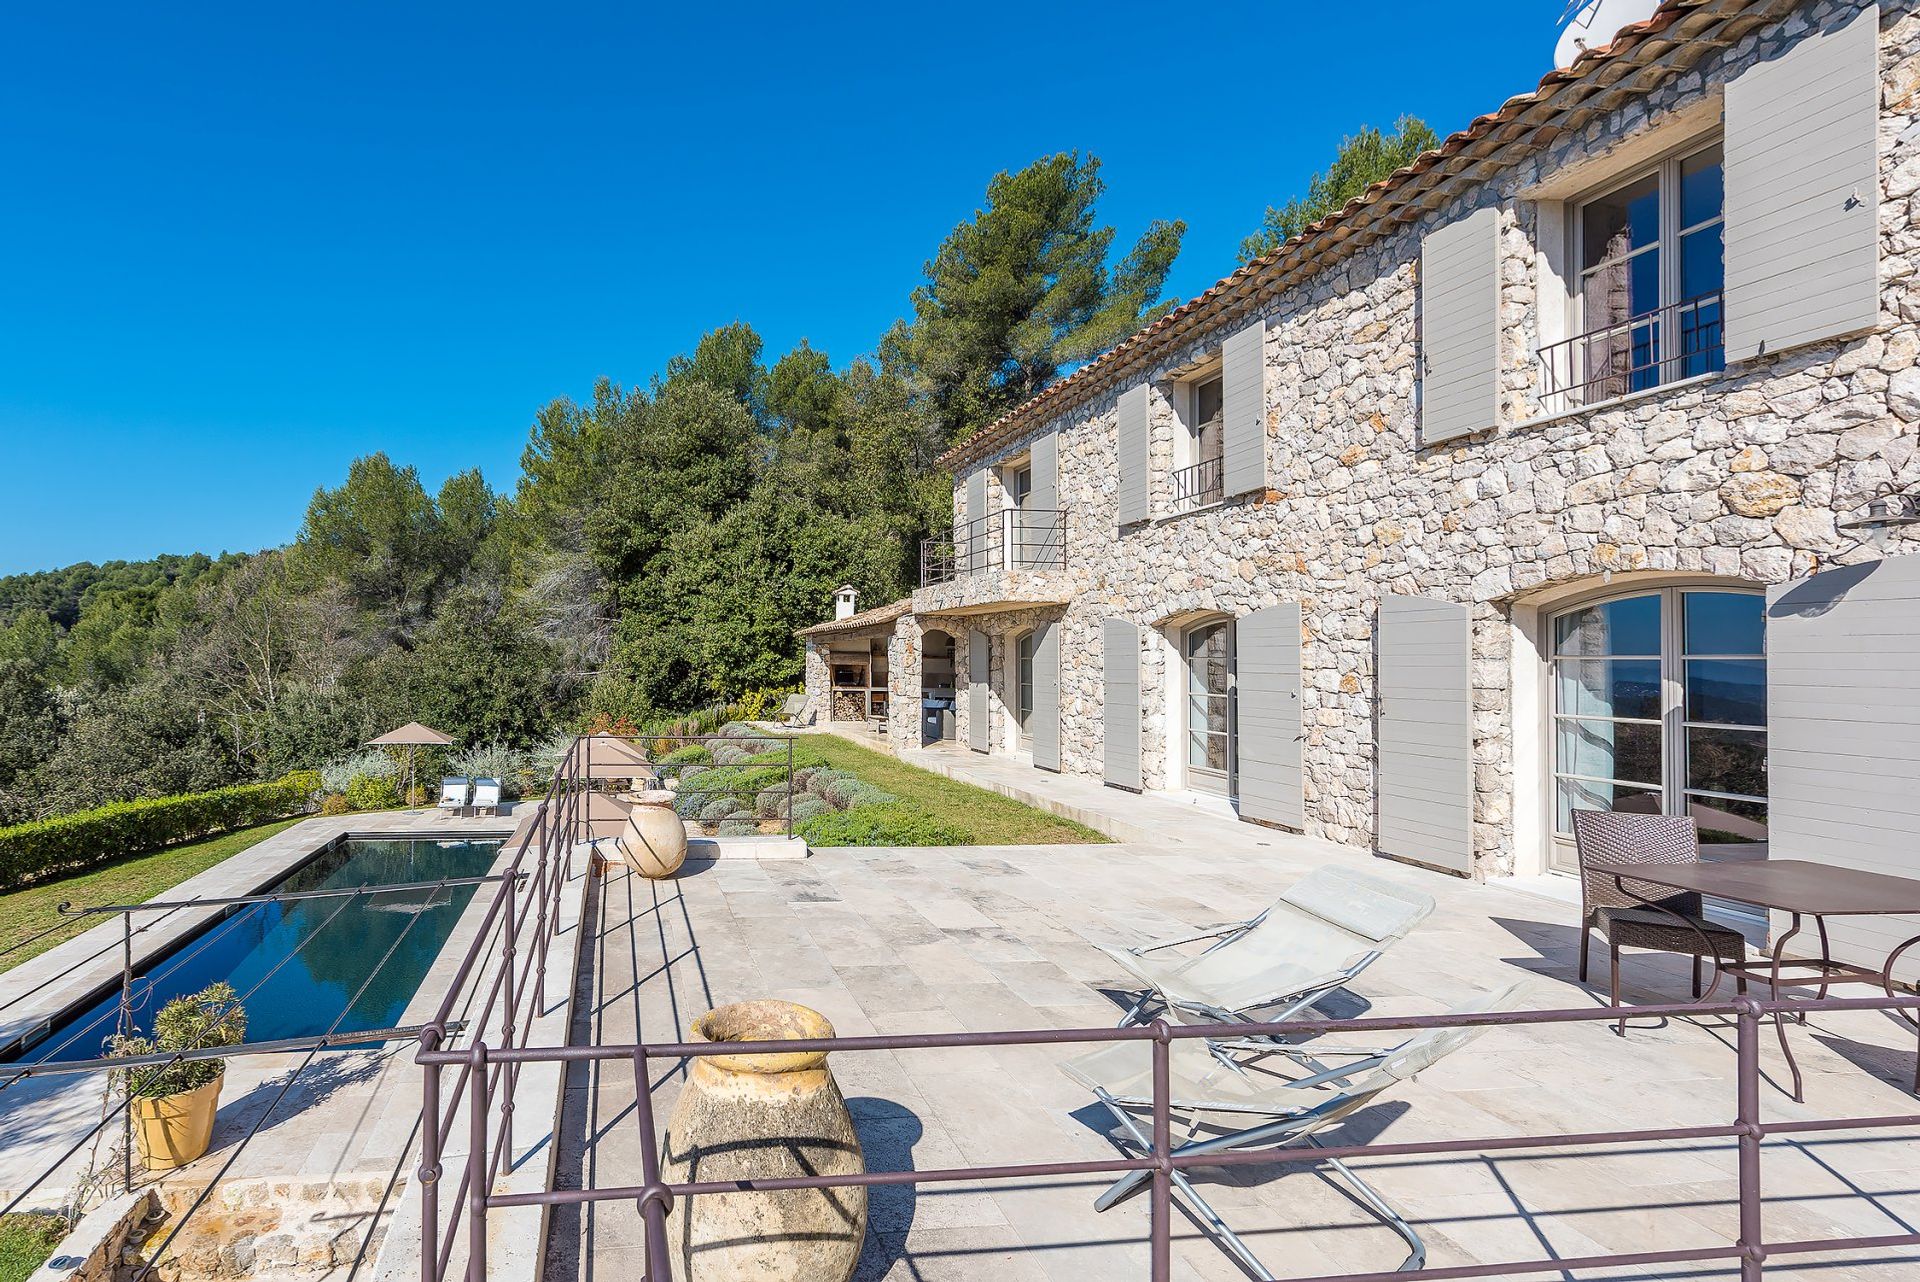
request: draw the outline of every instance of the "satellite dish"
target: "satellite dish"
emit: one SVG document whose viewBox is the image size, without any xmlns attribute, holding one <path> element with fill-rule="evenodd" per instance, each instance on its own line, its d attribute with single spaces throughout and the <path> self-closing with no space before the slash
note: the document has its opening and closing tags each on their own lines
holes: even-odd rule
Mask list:
<svg viewBox="0 0 1920 1282">
<path fill-rule="evenodd" d="M 1567 68 L 1587 50 L 1603 47 L 1611 42 L 1621 29 L 1652 17 L 1662 0 L 1571 0 L 1562 17 L 1562 27 L 1555 51 L 1555 66 Z"/>
</svg>

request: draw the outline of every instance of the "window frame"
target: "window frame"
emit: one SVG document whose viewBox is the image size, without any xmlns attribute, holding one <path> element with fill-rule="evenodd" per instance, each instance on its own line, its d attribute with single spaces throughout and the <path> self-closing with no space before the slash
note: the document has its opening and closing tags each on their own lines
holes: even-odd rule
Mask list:
<svg viewBox="0 0 1920 1282">
<path fill-rule="evenodd" d="M 1759 654 L 1689 650 L 1685 630 L 1686 598 L 1691 595 L 1737 595 L 1759 599 L 1764 616 L 1765 587 L 1743 583 L 1703 581 L 1615 585 L 1557 603 L 1542 613 L 1540 637 L 1545 660 L 1543 769 L 1549 868 L 1564 872 L 1576 870 L 1570 833 L 1560 830 L 1560 781 L 1564 779 L 1648 790 L 1659 798 L 1660 814 L 1691 814 L 1694 799 L 1739 801 L 1769 806 L 1771 797 L 1696 788 L 1690 782 L 1690 730 L 1703 728 L 1759 733 L 1766 744 L 1767 724 L 1698 721 L 1687 717 L 1686 682 L 1688 660 L 1766 661 L 1764 623 Z M 1563 661 L 1611 662 L 1656 660 L 1659 667 L 1660 706 L 1658 718 L 1605 716 L 1563 712 L 1560 700 L 1560 666 Z M 1655 725 L 1660 729 L 1660 779 L 1651 783 L 1561 770 L 1560 732 L 1563 723 L 1579 721 Z M 1651 596 L 1660 599 L 1660 654 L 1563 655 L 1556 634 L 1559 621 L 1574 613 L 1618 601 Z M 1702 842 L 1703 858 L 1766 858 L 1767 841 L 1755 843 Z"/>
<path fill-rule="evenodd" d="M 1564 264 L 1561 336 L 1540 349 L 1579 342 L 1602 330 L 1625 325 L 1638 317 L 1648 317 L 1646 324 L 1658 327 L 1663 347 L 1672 347 L 1671 335 L 1684 332 L 1676 322 L 1682 308 L 1725 290 L 1725 143 L 1723 129 L 1694 134 L 1652 158 L 1623 169 L 1561 201 Z M 1659 233 L 1655 242 L 1591 266 L 1584 262 L 1586 218 L 1590 206 L 1650 177 L 1657 179 Z M 1659 251 L 1659 300 L 1654 309 L 1591 328 L 1586 321 L 1586 295 L 1589 279 L 1608 264 L 1630 262 L 1650 250 Z M 1710 376 L 1724 369 L 1724 301 L 1720 302 L 1715 323 L 1722 328 L 1721 342 L 1705 350 L 1719 350 L 1718 366 L 1690 374 L 1685 367 L 1698 358 L 1686 351 L 1663 350 L 1651 367 L 1658 375 L 1648 386 L 1594 395 L 1595 378 L 1585 366 L 1584 352 L 1569 351 L 1581 364 L 1578 376 L 1571 379 L 1568 388 L 1554 389 L 1552 369 L 1541 369 L 1547 397 L 1576 391 L 1582 399 L 1549 411 L 1548 417 L 1598 406 L 1628 396 L 1643 394 L 1690 378 Z M 1717 226 L 1722 228 L 1721 288 L 1706 294 L 1682 298 L 1682 242 L 1686 236 Z M 1718 214 L 1691 224 L 1680 224 L 1683 171 L 1687 162 L 1716 149 L 1720 154 L 1722 193 Z"/>
</svg>

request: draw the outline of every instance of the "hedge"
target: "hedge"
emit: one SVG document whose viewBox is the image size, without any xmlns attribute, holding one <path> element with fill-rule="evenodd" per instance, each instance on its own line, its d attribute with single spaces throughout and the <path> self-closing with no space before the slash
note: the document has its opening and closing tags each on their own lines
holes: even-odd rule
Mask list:
<svg viewBox="0 0 1920 1282">
<path fill-rule="evenodd" d="M 11 890 L 50 876 L 86 868 L 126 856 L 263 823 L 306 811 L 320 783 L 316 772 L 296 772 L 276 781 L 232 786 L 207 792 L 115 803 L 96 809 L 0 828 L 0 889 Z"/>
</svg>

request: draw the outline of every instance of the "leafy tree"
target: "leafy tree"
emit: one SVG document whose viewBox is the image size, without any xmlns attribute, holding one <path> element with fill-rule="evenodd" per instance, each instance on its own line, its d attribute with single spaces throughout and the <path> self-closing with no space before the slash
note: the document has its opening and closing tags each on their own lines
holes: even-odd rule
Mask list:
<svg viewBox="0 0 1920 1282">
<path fill-rule="evenodd" d="M 1182 222 L 1156 222 L 1112 271 L 1106 266 L 1114 228 L 1095 226 L 1094 209 L 1103 187 L 1097 158 L 1063 152 L 991 179 L 985 206 L 951 232 L 924 269 L 925 282 L 913 293 L 914 319 L 897 324 L 883 344 L 883 354 L 896 369 L 911 373 L 911 384 L 948 441 L 958 439 L 1033 395 L 1068 365 L 1087 359 L 1171 308 L 1159 298 L 1186 228 Z"/>
<path fill-rule="evenodd" d="M 1437 133 L 1423 121 L 1408 114 L 1398 118 L 1390 135 L 1370 125 L 1343 141 L 1331 166 L 1310 178 L 1307 192 L 1278 207 L 1269 207 L 1259 231 L 1243 240 L 1239 253 L 1244 264 L 1271 252 L 1322 218 L 1339 210 L 1374 183 L 1382 180 L 1440 142 Z"/>
</svg>

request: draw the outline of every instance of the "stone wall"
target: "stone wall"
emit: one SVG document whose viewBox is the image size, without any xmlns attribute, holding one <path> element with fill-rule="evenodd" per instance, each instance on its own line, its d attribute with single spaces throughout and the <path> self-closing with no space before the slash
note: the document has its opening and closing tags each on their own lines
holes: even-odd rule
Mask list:
<svg viewBox="0 0 1920 1282">
<path fill-rule="evenodd" d="M 1913 282 L 1920 251 L 1920 20 L 1912 0 L 1882 6 L 1882 320 L 1875 334 L 1802 348 L 1558 418 L 1539 414 L 1540 205 L 1526 195 L 1547 179 L 1584 167 L 1599 177 L 1619 148 L 1706 117 L 1731 74 L 1857 7 L 1829 0 L 1757 33 L 1497 175 L 1482 188 L 1265 305 L 1270 487 L 1265 492 L 1186 515 L 1170 515 L 1168 472 L 1177 422 L 1172 395 L 1180 377 L 1217 356 L 1222 334 L 1164 353 L 1150 374 L 1155 520 L 1117 532 L 1115 392 L 1059 418 L 1061 503 L 1069 514 L 1062 664 L 1063 770 L 1098 774 L 1102 752 L 1100 621 L 1126 617 L 1166 638 L 1178 620 L 1203 610 L 1239 614 L 1286 599 L 1301 603 L 1307 831 L 1365 847 L 1373 826 L 1372 622 L 1380 595 L 1402 592 L 1465 601 L 1472 609 L 1476 873 L 1489 876 L 1514 869 L 1515 770 L 1540 771 L 1540 762 L 1514 760 L 1514 611 L 1548 590 L 1637 574 L 1687 573 L 1772 585 L 1829 564 L 1873 556 L 1836 534 L 1836 516 L 1858 509 L 1884 482 L 1920 483 L 1915 437 L 1920 415 L 1920 299 Z M 1422 235 L 1482 204 L 1500 210 L 1505 426 L 1425 449 L 1416 437 L 1416 273 Z M 1165 786 L 1171 774 L 1162 735 L 1167 644 L 1160 640 L 1142 654 L 1143 749 L 1149 786 Z M 964 669 L 967 627 L 994 632 L 996 665 L 1017 614 L 954 620 Z M 1032 434 L 987 457 L 989 467 L 1026 449 Z M 949 609 L 974 585 L 943 587 Z"/>
</svg>

